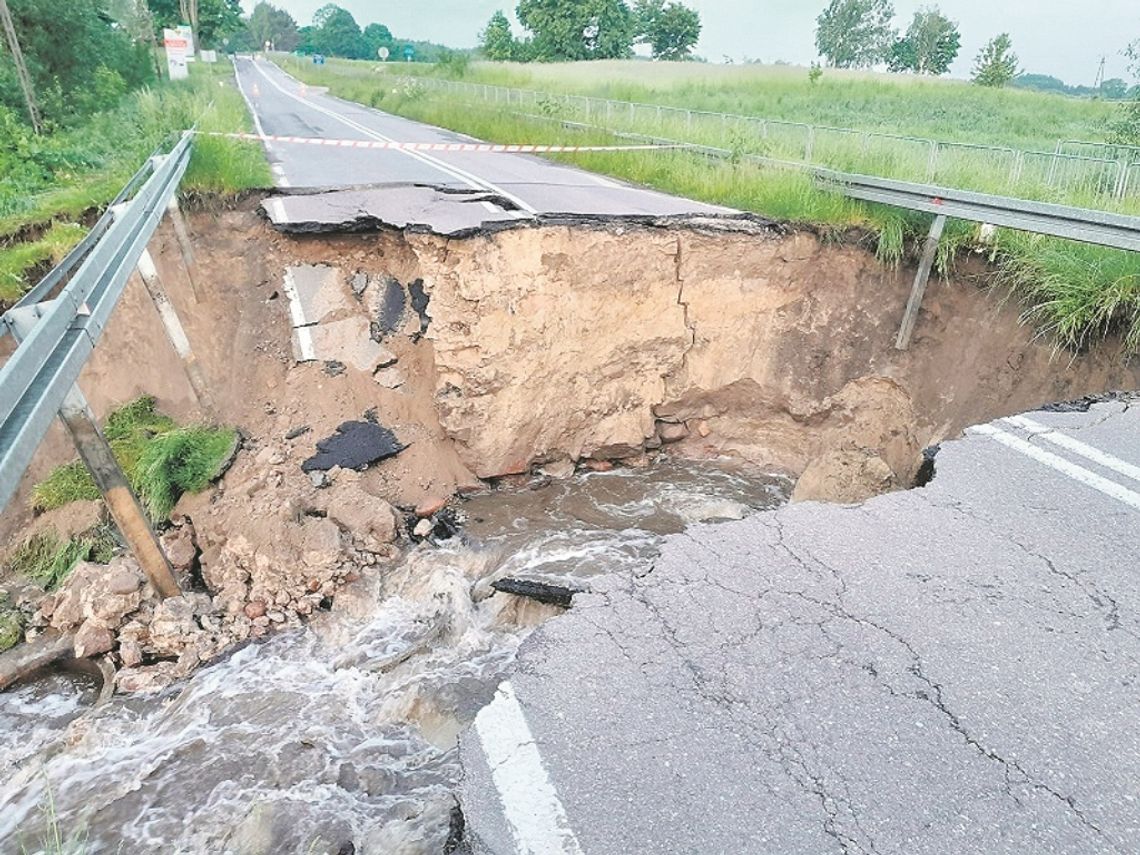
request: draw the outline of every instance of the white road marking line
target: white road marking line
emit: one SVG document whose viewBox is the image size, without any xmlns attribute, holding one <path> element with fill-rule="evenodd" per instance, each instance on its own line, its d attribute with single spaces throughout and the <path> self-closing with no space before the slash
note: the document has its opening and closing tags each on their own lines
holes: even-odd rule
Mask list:
<svg viewBox="0 0 1140 855">
<path fill-rule="evenodd" d="M 522 200 L 490 182 L 473 175 L 459 168 L 417 151 L 400 150 L 404 154 L 417 159 L 467 184 L 474 189 L 490 190 L 508 199 L 531 214 L 537 214 L 537 210 Z M 298 96 L 290 92 L 278 83 L 258 64 L 254 63 L 256 69 L 268 82 L 285 95 L 317 111 L 336 119 L 346 125 L 376 140 L 387 142 L 395 142 L 395 140 L 371 129 L 332 110 L 320 106 L 307 99 Z"/>
<path fill-rule="evenodd" d="M 967 431 L 988 436 L 1002 444 L 1108 496 L 1112 497 L 1136 510 L 1140 510 L 1140 494 L 1065 459 L 991 425 L 978 425 Z"/>
<path fill-rule="evenodd" d="M 234 67 L 235 81 L 251 115 L 258 136 L 266 150 L 267 156 L 272 153 L 272 146 L 269 140 L 269 136 L 265 132 L 255 107 L 251 100 L 247 95 L 242 85 L 236 61 Z M 271 162 L 271 171 L 274 176 L 276 186 L 287 187 L 292 186 L 285 174 L 284 167 L 280 162 Z"/>
<path fill-rule="evenodd" d="M 312 333 L 304 314 L 304 310 L 295 287 L 292 270 L 287 268 L 284 277 L 283 288 L 289 301 L 291 315 L 299 349 L 300 361 L 304 362 L 317 360 Z"/>
<path fill-rule="evenodd" d="M 499 686 L 493 701 L 477 714 L 474 725 L 482 746 L 509 825 L 520 853 L 528 855 L 582 855 L 582 850 L 571 828 L 564 808 L 544 766 L 533 736 L 509 680 Z"/>
<path fill-rule="evenodd" d="M 278 198 L 269 198 L 266 202 L 270 214 L 271 220 L 275 223 L 288 223 L 289 219 L 284 207 L 283 201 Z"/>
<path fill-rule="evenodd" d="M 1014 416 L 1003 420 L 1028 431 L 1032 434 L 1070 451 L 1133 480 L 1140 481 L 1140 467 L 1123 460 L 1065 434 L 1056 429 L 1023 416 Z"/>
</svg>

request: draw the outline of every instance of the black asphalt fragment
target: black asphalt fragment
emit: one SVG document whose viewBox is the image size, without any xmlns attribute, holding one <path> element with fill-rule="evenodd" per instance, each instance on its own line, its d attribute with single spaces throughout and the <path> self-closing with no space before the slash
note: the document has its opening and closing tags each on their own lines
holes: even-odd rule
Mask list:
<svg viewBox="0 0 1140 855">
<path fill-rule="evenodd" d="M 333 435 L 316 443 L 317 454 L 304 461 L 301 467 L 305 472 L 330 470 L 335 467 L 356 470 L 361 470 L 378 461 L 397 455 L 406 448 L 389 428 L 366 421 L 349 421 L 341 424 Z"/>
</svg>

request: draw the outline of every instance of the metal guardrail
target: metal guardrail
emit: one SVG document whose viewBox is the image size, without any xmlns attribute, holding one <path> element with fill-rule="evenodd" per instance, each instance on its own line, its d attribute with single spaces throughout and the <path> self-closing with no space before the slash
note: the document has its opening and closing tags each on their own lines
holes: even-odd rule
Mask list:
<svg viewBox="0 0 1140 855">
<path fill-rule="evenodd" d="M 572 120 L 614 131 L 639 131 L 655 136 L 668 136 L 698 145 L 720 147 L 782 161 L 903 180 L 994 188 L 1016 195 L 1113 203 L 1140 198 L 1140 158 L 1126 155 L 1117 147 L 1062 141 L 1051 151 L 1022 150 L 1010 147 L 948 141 L 742 115 L 522 89 L 425 77 L 406 78 L 408 85 L 438 89 L 467 100 L 476 99 L 514 109 L 547 114 L 549 118 Z"/>
<path fill-rule="evenodd" d="M 165 157 L 150 159 L 125 189 L 122 198 L 135 186 L 139 187 L 133 199 L 115 213 L 109 208 L 92 231 L 95 235 L 81 253 L 78 246 L 65 261 L 13 308 L 0 317 L 0 324 L 13 334 L 20 344 L 0 370 L 0 509 L 4 508 L 15 492 L 23 474 L 105 328 L 131 274 L 171 200 L 189 163 L 192 136 L 188 131 Z M 55 299 L 45 299 L 81 257 L 83 261 Z"/>
<path fill-rule="evenodd" d="M 961 190 L 823 170 L 816 170 L 816 178 L 822 185 L 853 198 L 915 210 L 941 216 L 1000 226 L 1124 250 L 1140 251 L 1140 217 Z"/>
</svg>

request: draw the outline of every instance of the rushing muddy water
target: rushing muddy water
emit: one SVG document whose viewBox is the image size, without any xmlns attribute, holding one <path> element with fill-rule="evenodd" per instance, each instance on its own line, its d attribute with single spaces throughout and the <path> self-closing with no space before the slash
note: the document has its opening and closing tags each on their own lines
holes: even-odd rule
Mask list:
<svg viewBox="0 0 1140 855">
<path fill-rule="evenodd" d="M 98 687 L 88 678 L 58 674 L 0 695 L 0 851 L 58 851 L 109 852 L 218 853 L 440 853 L 454 834 L 454 787 L 460 773 L 454 737 L 492 693 L 528 629 L 558 610 L 491 591 L 490 581 L 505 575 L 584 587 L 596 573 L 628 572 L 651 561 L 663 537 L 693 522 L 732 518 L 782 503 L 790 485 L 782 479 L 743 469 L 669 462 L 646 470 L 618 470 L 555 482 L 540 489 L 503 490 L 469 499 L 463 537 L 414 548 L 396 568 L 354 584 L 306 628 L 246 647 L 156 697 L 120 697 L 92 709 Z"/>
</svg>

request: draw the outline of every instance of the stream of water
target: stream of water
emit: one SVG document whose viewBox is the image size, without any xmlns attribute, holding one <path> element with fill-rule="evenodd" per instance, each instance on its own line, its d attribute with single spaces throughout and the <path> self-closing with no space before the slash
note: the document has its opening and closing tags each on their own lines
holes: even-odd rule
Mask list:
<svg viewBox="0 0 1140 855">
<path fill-rule="evenodd" d="M 651 561 L 665 536 L 696 522 L 734 518 L 784 502 L 790 485 L 780 478 L 729 465 L 666 463 L 642 470 L 622 469 L 555 482 L 541 489 L 501 490 L 472 498 L 465 505 L 468 522 L 461 537 L 412 549 L 396 567 L 363 579 L 338 596 L 335 606 L 303 628 L 239 650 L 157 696 L 121 697 L 92 708 L 99 686 L 89 677 L 59 673 L 0 695 L 0 852 L 234 853 L 238 855 L 365 853 L 404 855 L 444 852 L 455 818 L 455 789 L 460 774 L 455 737 L 490 698 L 527 633 L 558 610 L 491 591 L 489 581 L 506 575 L 585 588 L 595 574 L 627 572 Z"/>
</svg>

